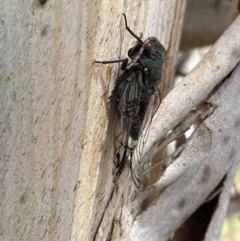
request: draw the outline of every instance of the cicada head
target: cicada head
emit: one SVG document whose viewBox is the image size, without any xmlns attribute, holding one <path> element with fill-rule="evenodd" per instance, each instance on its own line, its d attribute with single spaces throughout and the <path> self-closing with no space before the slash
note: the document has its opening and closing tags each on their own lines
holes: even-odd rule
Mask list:
<svg viewBox="0 0 240 241">
<path fill-rule="evenodd" d="M 156 56 L 157 54 L 157 56 L 162 58 L 163 59 L 165 55 L 166 51 L 164 47 L 159 41 L 158 39 L 154 37 L 151 37 L 149 38 L 144 41 L 143 48 L 143 53 L 147 55 L 155 53 Z"/>
</svg>

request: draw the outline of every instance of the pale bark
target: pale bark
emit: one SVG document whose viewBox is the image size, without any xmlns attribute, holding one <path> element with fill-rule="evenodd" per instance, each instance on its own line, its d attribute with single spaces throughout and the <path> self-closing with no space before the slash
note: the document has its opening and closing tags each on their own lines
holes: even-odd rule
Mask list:
<svg viewBox="0 0 240 241">
<path fill-rule="evenodd" d="M 240 89 L 239 84 L 240 64 L 231 75 L 211 97 L 207 101 L 216 108 L 201 124 L 197 130 L 193 135 L 180 154 L 171 165 L 169 165 L 152 191 L 157 192 L 162 191 L 160 198 L 156 200 L 154 204 L 136 218 L 131 233 L 132 240 L 147 240 L 145 239 L 163 241 L 168 239 L 184 221 L 209 199 L 208 198 L 222 180 L 224 180 L 223 186 L 216 210 L 208 229 L 205 240 L 218 240 L 221 232 L 221 227 L 226 211 L 230 195 L 230 191 L 240 158 L 239 143 L 240 143 L 239 112 L 239 108 L 240 100 L 238 96 Z M 192 124 L 197 124 L 195 119 Z"/>
<path fill-rule="evenodd" d="M 162 240 L 166 240 L 187 217 L 179 215 L 174 224 L 160 213 L 161 209 L 154 213 L 154 209 L 159 203 L 165 205 L 174 194 L 169 185 L 170 194 L 163 193 L 163 197 L 158 198 L 155 206 L 144 204 L 149 212 L 143 212 L 142 199 L 144 194 L 138 193 L 132 183 L 127 166 L 118 183 L 117 192 L 113 182 L 113 116 L 108 107 L 110 94 L 120 70 L 118 65 L 101 66 L 92 64 L 93 59 L 115 59 L 126 57 L 127 51 L 135 41 L 126 31 L 122 19 L 122 13 L 126 13 L 129 26 L 137 33 L 143 32 L 143 39 L 153 35 L 160 40 L 167 50 L 164 73 L 162 96 L 166 96 L 173 85 L 174 70 L 185 8 L 185 1 L 164 0 L 138 1 L 75 1 L 56 1 L 48 0 L 43 4 L 36 0 L 32 2 L 11 0 L 0 1 L 1 21 L 0 72 L 1 84 L 1 132 L 0 207 L 0 240 L 55 240 L 59 241 L 74 240 L 142 240 L 135 238 L 143 233 L 147 240 L 159 240 L 159 233 L 154 222 L 151 226 L 149 220 L 162 224 L 168 223 L 168 229 L 163 228 L 160 233 Z M 182 103 L 187 106 L 182 115 L 170 116 L 174 119 L 163 132 L 157 127 L 150 129 L 165 138 L 167 132 L 171 130 L 200 102 L 207 96 L 205 89 L 217 84 L 209 81 L 199 99 L 187 94 L 178 96 L 178 100 L 186 96 L 195 100 L 192 104 Z M 240 50 L 236 47 L 236 52 L 229 54 L 225 48 L 221 55 L 230 56 L 225 66 L 220 66 L 226 73 L 217 76 L 223 78 L 236 66 L 237 61 L 233 58 Z M 185 209 L 193 212 L 202 202 L 203 198 L 194 200 L 196 204 Z M 225 152 L 235 160 L 240 152 L 233 147 L 235 152 Z M 236 124 L 234 141 L 240 128 Z M 160 107 L 160 111 L 165 111 L 159 116 L 163 116 L 168 111 Z M 170 97 L 166 97 L 162 104 L 165 105 Z M 217 169 L 210 161 L 211 170 Z M 176 182 L 177 187 L 182 188 L 181 183 Z M 148 145 L 146 151 L 155 147 Z M 149 213 L 153 213 L 150 218 L 145 216 Z M 220 71 L 215 63 L 215 71 Z M 206 76 L 198 76 L 203 81 Z M 212 186 L 205 191 L 206 196 Z M 214 122 L 215 111 L 211 116 Z M 193 175 L 194 168 L 188 172 Z M 174 202 L 180 201 L 173 197 Z M 227 180 L 231 180 L 231 174 Z M 152 236 L 151 230 L 155 230 Z M 236 107 L 232 112 L 237 111 Z"/>
<path fill-rule="evenodd" d="M 112 124 L 108 122 L 108 105 L 109 83 L 112 87 L 118 74 L 118 65 L 104 67 L 92 65 L 93 58 L 114 59 L 127 56 L 127 51 L 136 41 L 125 31 L 121 13 L 126 12 L 129 24 L 137 33 L 143 32 L 143 37 L 156 36 L 169 51 L 168 60 L 172 67 L 168 68 L 169 76 L 173 76 L 174 72 L 173 66 L 176 58 L 180 35 L 181 27 L 174 19 L 184 8 L 183 1 L 161 1 L 67 1 L 35 1 L 29 2 L 12 0 L 0 2 L 1 20 L 1 124 L 1 225 L 1 240 L 91 240 L 97 231 L 101 233 L 98 228 L 105 208 L 111 195 L 112 185 L 113 154 L 112 139 Z M 105 238 L 111 228 L 112 218 L 103 232 Z M 164 86 L 172 86 L 174 81 L 170 77 L 170 85 L 166 78 Z M 177 40 L 170 48 L 169 38 Z M 116 214 L 112 211 L 111 218 Z"/>
</svg>

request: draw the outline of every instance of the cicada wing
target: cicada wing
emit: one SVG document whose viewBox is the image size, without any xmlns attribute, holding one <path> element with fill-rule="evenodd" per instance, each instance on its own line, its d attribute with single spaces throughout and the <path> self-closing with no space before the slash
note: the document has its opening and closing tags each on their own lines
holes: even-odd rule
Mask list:
<svg viewBox="0 0 240 241">
<path fill-rule="evenodd" d="M 141 71 L 141 67 L 133 66 L 124 73 L 121 80 L 117 86 L 117 98 L 116 102 L 117 112 L 115 128 L 115 136 L 114 141 L 115 153 L 115 160 L 114 160 L 116 167 L 116 174 L 118 177 L 121 173 L 127 160 L 131 160 L 133 151 L 137 144 L 137 140 L 132 137 L 131 132 L 132 134 L 133 123 L 139 111 L 139 103 L 141 92 L 142 86 Z"/>
<path fill-rule="evenodd" d="M 147 139 L 149 131 L 149 127 L 153 117 L 160 103 L 160 93 L 157 87 L 154 89 L 149 87 L 151 79 L 144 73 L 143 67 L 136 62 L 131 68 L 125 71 L 116 88 L 117 98 L 116 102 L 117 112 L 116 117 L 114 145 L 115 149 L 115 153 L 116 176 L 118 177 L 121 173 L 127 161 L 131 162 L 130 163 L 132 178 L 136 186 L 139 187 L 140 183 L 141 165 L 140 161 L 142 153 L 142 151 Z"/>
<path fill-rule="evenodd" d="M 147 141 L 151 124 L 153 118 L 161 102 L 160 90 L 160 86 L 158 86 L 158 88 L 154 90 L 154 92 L 149 98 L 149 102 L 147 106 L 145 115 L 142 123 L 141 130 L 137 145 L 132 154 L 131 165 L 132 177 L 135 184 L 139 188 L 142 177 L 141 179 L 141 174 L 143 171 L 143 167 L 141 164 L 141 158 L 143 150 L 144 147 Z"/>
<path fill-rule="evenodd" d="M 143 147 L 145 144 L 147 140 L 149 132 L 150 126 L 150 125 L 155 114 L 161 102 L 160 90 L 156 90 L 154 94 L 151 96 L 149 105 L 145 116 L 142 128 L 141 136 L 139 139 L 139 146 L 141 147 L 139 151 L 140 153 L 141 154 Z"/>
<path fill-rule="evenodd" d="M 129 132 L 125 132 L 127 131 L 123 128 L 121 123 L 118 118 L 117 118 L 115 130 L 114 151 L 114 161 L 116 168 L 116 172 L 115 176 L 117 177 L 120 176 L 127 161 L 131 161 L 133 151 L 137 144 L 137 141 L 134 140 L 130 137 Z"/>
</svg>

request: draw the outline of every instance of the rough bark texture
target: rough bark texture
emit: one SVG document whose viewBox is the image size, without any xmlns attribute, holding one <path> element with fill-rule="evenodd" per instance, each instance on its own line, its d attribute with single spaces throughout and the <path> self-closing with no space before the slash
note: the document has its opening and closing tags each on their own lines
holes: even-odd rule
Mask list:
<svg viewBox="0 0 240 241">
<path fill-rule="evenodd" d="M 180 181 L 172 183 L 161 195 L 157 192 L 153 203 L 143 202 L 147 194 L 137 192 L 132 184 L 128 167 L 120 178 L 117 190 L 113 183 L 113 147 L 112 143 L 113 133 L 112 113 L 108 106 L 108 98 L 119 72 L 119 65 L 99 66 L 92 64 L 93 59 L 115 59 L 126 57 L 127 51 L 135 41 L 125 30 L 121 13 L 126 13 L 129 25 L 137 33 L 143 32 L 143 38 L 154 36 L 160 40 L 167 50 L 166 64 L 164 74 L 162 95 L 166 96 L 173 85 L 174 69 L 185 7 L 185 0 L 118 1 L 76 0 L 71 1 L 35 0 L 31 2 L 11 0 L 0 1 L 1 20 L 0 31 L 1 40 L 0 49 L 1 130 L 0 207 L 0 240 L 7 240 L 112 240 L 167 240 L 174 231 L 197 209 L 225 175 L 226 196 L 220 196 L 219 202 L 229 199 L 227 195 L 234 171 L 234 165 L 239 157 L 239 151 L 235 147 L 239 137 L 238 102 L 231 99 L 240 90 L 232 86 L 235 81 L 226 80 L 220 90 L 216 103 L 220 103 L 208 123 L 203 123 L 182 154 L 175 162 L 176 166 L 183 158 L 191 166 L 187 168 L 190 180 L 186 180 L 180 169 L 175 169 Z M 164 139 L 167 133 L 183 120 L 192 108 L 204 100 L 192 97 L 195 101 L 185 102 L 187 110 L 180 116 L 176 115 L 167 130 L 153 128 L 152 131 Z M 239 42 L 234 52 L 220 52 L 219 56 L 226 54 L 231 57 L 222 78 L 226 77 L 239 61 Z M 200 182 L 205 185 L 204 194 L 199 198 L 184 185 L 192 186 Z M 224 210 L 212 225 L 213 232 L 220 230 L 221 220 L 224 214 Z M 219 169 L 214 162 L 207 162 L 207 155 L 214 156 L 223 168 Z M 224 151 L 221 144 L 232 143 L 232 139 L 236 141 L 230 150 Z M 203 153 L 203 165 L 194 155 L 194 150 Z M 176 189 L 182 191 L 184 201 L 174 194 Z M 218 120 L 231 109 L 231 115 Z M 215 123 L 223 126 L 221 131 L 215 128 Z M 164 110 L 164 101 L 161 115 L 168 115 Z M 153 147 L 146 145 L 146 153 Z M 217 67 L 208 72 L 219 72 Z M 195 195 L 189 206 L 190 195 Z M 199 79 L 204 79 L 205 75 L 197 75 Z M 230 90 L 234 91 L 231 96 L 227 94 Z M 202 96 L 206 96 L 206 85 Z M 200 146 L 198 138 L 204 140 Z M 215 173 L 221 170 L 217 179 Z M 235 137 L 229 139 L 230 132 Z M 210 145 L 214 139 L 216 146 Z M 213 237 L 210 229 L 209 237 Z M 218 156 L 214 155 L 221 149 Z"/>
<path fill-rule="evenodd" d="M 95 43 L 96 33 L 100 31 L 99 14 L 101 1 L 48 1 L 44 4 L 35 1 L 0 1 L 1 21 L 1 138 L 1 206 L 1 240 L 87 240 L 95 214 L 94 206 L 97 171 L 100 163 L 106 129 L 106 90 L 97 79 L 91 80 L 92 70 L 93 50 L 99 48 L 99 43 Z"/>
<path fill-rule="evenodd" d="M 31 2 L 11 0 L 0 2 L 1 20 L 1 121 L 1 221 L 0 240 L 91 240 L 98 230 L 100 235 L 101 231 L 98 227 L 112 191 L 112 126 L 111 122 L 109 126 L 108 106 L 109 84 L 111 89 L 118 74 L 118 65 L 108 66 L 92 66 L 93 58 L 114 59 L 126 57 L 127 51 L 136 41 L 125 31 L 121 14 L 125 11 L 130 26 L 138 33 L 142 32 L 145 39 L 149 35 L 158 37 L 168 51 L 168 61 L 174 65 L 181 28 L 176 17 L 174 25 L 174 14 L 179 14 L 184 8 L 183 1 L 178 1 L 177 6 L 174 1 L 93 1 L 41 1 L 35 0 Z M 165 77 L 165 86 L 173 86 L 173 81 Z M 174 68 L 168 68 L 169 75 L 173 76 Z M 170 38 L 176 41 L 170 49 Z M 105 238 L 110 229 L 103 231 Z M 111 217 L 115 215 L 113 210 Z"/>
</svg>

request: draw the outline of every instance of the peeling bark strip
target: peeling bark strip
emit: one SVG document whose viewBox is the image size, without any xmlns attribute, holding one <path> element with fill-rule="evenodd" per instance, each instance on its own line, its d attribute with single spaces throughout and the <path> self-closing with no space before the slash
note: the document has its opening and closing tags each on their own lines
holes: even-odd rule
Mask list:
<svg viewBox="0 0 240 241">
<path fill-rule="evenodd" d="M 122 63 L 121 69 L 124 71 L 118 79 L 114 90 L 112 99 L 116 108 L 116 120 L 114 145 L 115 147 L 114 162 L 116 167 L 115 178 L 117 179 L 121 174 L 128 159 L 130 162 L 132 177 L 136 187 L 140 187 L 141 182 L 139 172 L 140 155 L 137 155 L 138 159 L 133 164 L 132 158 L 135 148 L 139 140 L 140 144 L 146 137 L 142 137 L 143 129 L 148 127 L 160 103 L 160 87 L 162 72 L 164 58 L 166 51 L 162 44 L 154 37 L 150 37 L 143 41 L 132 30 L 128 27 L 126 15 L 123 14 L 125 22 L 125 28 L 133 37 L 137 39 L 137 44 L 128 50 L 128 58 L 118 60 L 102 61 L 93 61 L 97 63 L 107 64 L 112 63 Z"/>
<path fill-rule="evenodd" d="M 215 208 L 211 211 L 211 216 L 206 216 L 208 220 L 208 226 L 201 230 L 201 235 L 205 241 L 219 240 L 221 228 L 226 211 L 230 195 L 231 184 L 234 178 L 240 158 L 240 152 L 238 144 L 240 143 L 240 128 L 236 127 L 236 123 L 239 119 L 239 111 L 240 101 L 239 97 L 240 87 L 239 83 L 240 69 L 240 62 L 231 74 L 212 95 L 208 100 L 211 103 L 216 107 L 213 113 L 201 123 L 199 127 L 176 160 L 168 166 L 157 183 L 155 191 L 161 191 L 161 195 L 141 213 L 137 217 L 131 229 L 130 238 L 124 240 L 133 240 L 144 241 L 150 239 L 152 241 L 167 241 L 177 229 L 176 237 L 180 234 L 186 238 L 182 240 L 191 240 L 192 233 L 185 232 L 194 225 L 194 217 L 199 215 L 198 209 L 213 198 L 219 196 L 214 204 Z M 178 229 L 188 218 L 188 221 L 183 225 L 184 229 Z M 226 136 L 231 135 L 226 146 Z M 231 154 L 231 159 L 228 158 Z"/>
<path fill-rule="evenodd" d="M 145 161 L 154 157 L 158 150 L 159 141 L 166 136 L 169 131 L 175 128 L 185 116 L 199 104 L 207 99 L 209 94 L 215 87 L 219 83 L 230 73 L 240 60 L 240 17 L 239 15 L 234 22 L 229 27 L 212 47 L 203 59 L 188 76 L 185 77 L 163 100 L 153 120 L 151 127 L 151 131 L 149 135 L 149 139 L 143 151 L 144 152 L 142 160 Z"/>
</svg>

